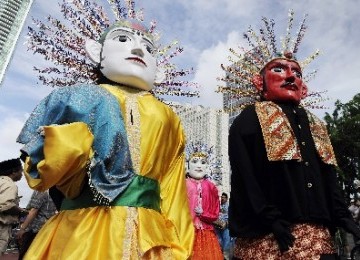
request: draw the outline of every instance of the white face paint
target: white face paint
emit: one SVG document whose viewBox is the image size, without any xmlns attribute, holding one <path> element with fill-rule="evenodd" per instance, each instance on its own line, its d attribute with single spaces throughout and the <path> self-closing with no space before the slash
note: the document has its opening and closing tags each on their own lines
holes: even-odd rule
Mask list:
<svg viewBox="0 0 360 260">
<path fill-rule="evenodd" d="M 153 54 L 155 48 L 151 40 L 140 31 L 124 27 L 117 27 L 108 32 L 102 47 L 101 60 L 101 71 L 105 77 L 115 82 L 144 90 L 151 90 L 155 79 L 156 71 L 156 59 Z"/>
<path fill-rule="evenodd" d="M 189 162 L 189 171 L 188 171 L 190 176 L 195 179 L 200 179 L 204 178 L 207 173 L 208 163 L 205 157 L 192 157 L 190 161 Z"/>
</svg>

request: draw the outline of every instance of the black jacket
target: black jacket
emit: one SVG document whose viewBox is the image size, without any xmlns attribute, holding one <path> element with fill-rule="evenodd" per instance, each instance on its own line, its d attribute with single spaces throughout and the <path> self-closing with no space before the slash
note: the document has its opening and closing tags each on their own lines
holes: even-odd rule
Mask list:
<svg viewBox="0 0 360 260">
<path fill-rule="evenodd" d="M 255 238 L 271 232 L 271 224 L 279 218 L 293 223 L 312 223 L 323 224 L 332 230 L 336 226 L 341 226 L 342 219 L 351 219 L 350 215 L 338 185 L 334 166 L 323 163 L 317 153 L 309 126 L 309 122 L 305 110 L 299 106 L 279 104 L 286 115 L 294 132 L 301 151 L 302 161 L 292 160 L 270 162 L 267 157 L 261 129 L 254 105 L 246 107 L 235 120 L 230 129 L 229 140 L 229 155 L 232 172 L 231 179 L 231 191 L 229 211 L 229 225 L 231 237 Z"/>
</svg>

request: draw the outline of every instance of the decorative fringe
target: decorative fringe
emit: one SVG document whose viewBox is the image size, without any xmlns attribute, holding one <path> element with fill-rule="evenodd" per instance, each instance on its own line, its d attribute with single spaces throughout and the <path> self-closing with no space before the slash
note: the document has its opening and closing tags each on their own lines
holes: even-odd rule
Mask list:
<svg viewBox="0 0 360 260">
<path fill-rule="evenodd" d="M 98 40 L 104 31 L 113 23 L 119 21 L 134 21 L 142 24 L 144 18 L 143 9 L 136 10 L 135 5 L 135 1 L 127 0 L 107 0 L 116 21 L 111 21 L 104 8 L 95 1 L 87 0 L 73 0 L 71 1 L 63 0 L 59 6 L 64 18 L 71 27 L 50 15 L 44 22 L 33 18 L 34 27 L 28 27 L 28 36 L 27 45 L 28 49 L 42 56 L 48 62 L 49 66 L 44 68 L 34 67 L 38 77 L 39 81 L 46 85 L 57 87 L 69 86 L 81 83 L 91 84 L 97 80 L 96 66 L 87 56 L 85 50 L 85 45 L 86 39 Z M 159 47 L 155 53 L 158 69 L 165 72 L 167 78 L 162 82 L 158 82 L 154 85 L 153 92 L 155 96 L 162 95 L 182 96 L 191 97 L 199 97 L 198 84 L 184 80 L 178 79 L 193 73 L 193 69 L 177 69 L 177 66 L 171 60 L 183 52 L 183 48 L 178 46 L 178 42 L 174 41 L 163 48 L 159 42 L 160 37 L 160 33 L 156 31 L 156 21 L 151 21 L 149 28 L 147 31 L 155 41 L 155 45 Z"/>
<path fill-rule="evenodd" d="M 221 63 L 221 67 L 225 73 L 225 77 L 219 77 L 218 81 L 225 83 L 225 86 L 219 85 L 216 92 L 223 93 L 225 97 L 234 101 L 228 106 L 223 108 L 225 112 L 234 113 L 238 113 L 246 106 L 260 99 L 260 94 L 253 84 L 252 79 L 254 75 L 259 73 L 266 65 L 267 63 L 276 58 L 282 58 L 296 60 L 295 54 L 297 53 L 307 27 L 305 23 L 308 15 L 305 15 L 295 36 L 291 38 L 291 31 L 293 27 L 294 17 L 294 11 L 289 9 L 288 19 L 288 23 L 285 36 L 281 42 L 281 49 L 279 52 L 276 45 L 276 39 L 274 31 L 275 21 L 262 16 L 263 27 L 259 28 L 259 33 L 256 33 L 251 26 L 243 35 L 251 50 L 246 50 L 240 45 L 238 51 L 232 48 L 229 49 L 230 53 L 229 60 L 232 65 L 225 66 Z M 313 92 L 301 102 L 304 105 L 313 108 L 323 108 L 322 102 L 327 99 L 321 96 L 322 92 Z M 303 69 L 320 54 L 318 49 L 314 53 L 302 61 L 298 62 L 302 69 Z M 314 78 L 317 71 L 315 70 L 303 77 L 305 83 Z"/>
</svg>

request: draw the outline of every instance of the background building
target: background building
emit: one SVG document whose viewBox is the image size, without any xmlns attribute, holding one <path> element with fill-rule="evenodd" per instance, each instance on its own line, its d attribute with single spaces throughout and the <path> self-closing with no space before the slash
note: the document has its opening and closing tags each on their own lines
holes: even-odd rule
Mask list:
<svg viewBox="0 0 360 260">
<path fill-rule="evenodd" d="M 181 119 L 186 136 L 187 142 L 193 142 L 200 141 L 210 147 L 213 147 L 216 158 L 219 162 L 220 167 L 214 170 L 210 175 L 217 185 L 220 193 L 225 192 L 229 194 L 230 190 L 230 180 L 229 178 L 230 168 L 228 156 L 228 141 L 229 119 L 229 115 L 216 109 L 210 108 L 205 108 L 202 106 L 195 106 L 188 104 L 181 104 L 172 102 L 171 105 Z"/>
<path fill-rule="evenodd" d="M 0 0 L 0 85 L 2 81 L 7 67 L 9 63 L 17 41 L 25 20 L 31 6 L 33 0 Z"/>
<path fill-rule="evenodd" d="M 223 99 L 223 110 L 229 113 L 229 127 L 230 127 L 234 120 L 240 113 L 242 109 L 240 109 L 250 103 L 254 102 L 254 98 L 252 97 L 239 97 L 239 95 L 232 95 L 227 92 L 223 92 L 225 93 L 222 93 Z M 227 72 L 225 78 L 227 79 L 226 82 L 226 88 L 231 88 L 234 92 L 234 93 L 238 92 L 247 93 L 253 89 L 253 87 L 251 86 L 247 86 L 239 85 L 238 79 L 234 75 Z M 234 71 L 241 70 L 237 67 L 236 63 L 235 63 L 230 66 Z"/>
</svg>

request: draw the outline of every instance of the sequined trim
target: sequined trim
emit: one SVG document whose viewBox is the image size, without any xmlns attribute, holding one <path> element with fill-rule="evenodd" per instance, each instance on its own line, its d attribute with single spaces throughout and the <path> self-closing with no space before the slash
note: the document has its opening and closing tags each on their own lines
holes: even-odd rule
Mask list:
<svg viewBox="0 0 360 260">
<path fill-rule="evenodd" d="M 137 209 L 133 207 L 126 207 L 127 211 L 127 215 L 125 224 L 125 228 L 123 246 L 123 255 L 121 259 L 126 260 L 130 260 L 134 254 L 138 254 L 138 259 L 140 259 L 141 253 L 137 250 L 139 250 L 139 248 L 137 244 L 138 239 L 137 234 L 137 230 L 136 228 L 138 216 Z"/>
<path fill-rule="evenodd" d="M 128 135 L 128 141 L 132 160 L 133 166 L 136 172 L 140 172 L 140 139 L 141 135 L 140 128 L 140 115 L 138 107 L 137 98 L 140 95 L 134 94 L 127 94 L 126 107 L 126 128 Z"/>
<path fill-rule="evenodd" d="M 297 143 L 295 135 L 286 116 L 280 107 L 271 101 L 263 101 L 255 103 L 255 108 L 261 127 L 267 154 L 269 161 L 290 160 L 302 160 L 299 147 Z M 317 152 L 324 163 L 328 164 L 337 165 L 336 159 L 330 139 L 325 126 L 320 120 L 308 111 L 306 110 L 310 125 L 311 134 L 314 141 Z"/>
<path fill-rule="evenodd" d="M 196 183 L 197 199 L 197 204 L 195 209 L 200 212 L 203 212 L 202 205 L 202 186 L 201 182 L 197 180 L 193 180 L 190 178 L 189 178 L 190 180 L 195 182 Z M 194 224 L 196 229 L 203 229 L 203 225 L 201 220 L 199 219 L 201 218 L 196 218 Z"/>
<path fill-rule="evenodd" d="M 96 162 L 93 157 L 91 160 L 87 162 L 86 169 L 86 173 L 88 177 L 88 184 L 91 191 L 93 195 L 93 200 L 97 203 L 101 205 L 110 206 L 110 201 L 109 199 L 104 197 L 93 184 L 92 175 L 92 169 L 96 163 Z"/>
<path fill-rule="evenodd" d="M 290 124 L 280 107 L 275 104 L 271 102 L 255 102 L 255 108 L 261 127 L 265 144 L 267 155 L 269 161 L 290 160 L 296 159 L 301 160 L 300 150 L 297 144 L 295 136 Z"/>
<path fill-rule="evenodd" d="M 107 88 L 111 88 L 111 91 L 118 92 L 126 97 L 125 106 L 124 117 L 126 130 L 127 132 L 129 148 L 131 156 L 133 167 L 136 172 L 140 173 L 140 164 L 141 160 L 140 155 L 140 144 L 141 146 L 140 140 L 141 136 L 140 125 L 140 115 L 137 101 L 138 97 L 151 94 L 147 91 L 118 85 L 116 87 L 109 85 L 104 84 L 103 87 Z"/>
<path fill-rule="evenodd" d="M 137 103 L 137 98 L 144 95 L 149 94 L 149 92 L 137 89 L 124 86 L 117 85 L 115 86 L 106 84 L 102 84 L 101 87 L 103 87 L 111 93 L 116 96 L 115 92 L 126 97 L 125 104 L 125 111 L 123 111 L 128 142 L 132 165 L 135 172 L 140 172 L 140 116 Z M 94 195 L 94 200 L 99 203 L 105 205 L 110 206 L 110 201 L 101 194 L 93 185 L 91 179 L 91 175 L 88 171 L 89 181 L 89 185 Z M 91 160 L 89 170 L 91 167 L 95 162 Z"/>
<path fill-rule="evenodd" d="M 337 163 L 334 151 L 327 131 L 326 127 L 318 118 L 308 111 L 306 111 L 309 119 L 311 133 L 317 150 L 319 155 L 325 163 L 330 164 L 337 166 Z"/>
<path fill-rule="evenodd" d="M 173 253 L 171 247 L 156 246 L 145 252 L 142 251 L 140 247 L 138 234 L 139 230 L 138 219 L 138 212 L 136 208 L 132 207 L 126 207 L 127 213 L 125 224 L 124 236 L 123 247 L 123 255 L 120 259 L 128 260 L 137 259 L 174 259 Z"/>
<path fill-rule="evenodd" d="M 290 260 L 310 260 L 320 259 L 320 255 L 327 254 L 334 254 L 335 252 L 333 241 L 328 229 L 320 225 L 306 224 L 297 224 L 292 229 L 292 233 L 295 237 L 294 245 L 287 251 L 281 254 L 273 234 L 270 234 L 258 239 L 250 239 L 238 238 L 236 241 L 234 251 L 234 256 L 240 259 L 252 260 L 265 259 Z"/>
</svg>

